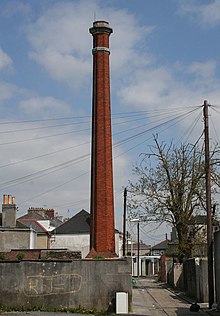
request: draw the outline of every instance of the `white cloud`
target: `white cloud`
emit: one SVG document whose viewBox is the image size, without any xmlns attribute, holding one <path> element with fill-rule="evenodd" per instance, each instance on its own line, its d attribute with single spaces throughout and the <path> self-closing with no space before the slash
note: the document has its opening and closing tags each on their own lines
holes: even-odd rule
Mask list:
<svg viewBox="0 0 220 316">
<path fill-rule="evenodd" d="M 113 33 L 110 38 L 111 51 L 112 51 L 111 59 L 111 63 L 112 71 L 117 72 L 119 76 L 123 77 L 124 73 L 128 72 L 132 73 L 135 67 L 142 67 L 150 64 L 153 60 L 153 58 L 148 51 L 147 40 L 148 36 L 153 32 L 154 28 L 153 26 L 142 26 L 138 25 L 134 15 L 128 14 L 125 10 L 109 11 L 109 19 L 113 27 Z"/>
<path fill-rule="evenodd" d="M 182 0 L 180 2 L 180 7 L 178 11 L 179 14 L 188 15 L 192 15 L 197 21 L 201 26 L 215 27 L 216 26 L 220 23 L 220 4 L 219 0 L 215 0 L 211 1 L 207 4 L 201 4 L 201 1 L 197 0 L 192 1 Z"/>
<path fill-rule="evenodd" d="M 82 84 L 83 80 L 87 77 L 90 70 L 90 63 L 82 58 L 78 57 L 77 59 L 75 56 L 68 54 L 63 55 L 56 51 L 46 50 L 40 54 L 33 53 L 29 55 L 42 65 L 48 72 L 52 78 L 58 80 L 62 81 L 66 81 L 67 83 L 72 89 L 77 88 Z"/>
<path fill-rule="evenodd" d="M 70 113 L 70 109 L 69 107 L 64 101 L 56 99 L 52 97 L 46 97 L 42 98 L 38 97 L 38 98 L 27 99 L 20 102 L 20 107 L 25 114 L 33 116 L 39 118 L 44 118 L 49 117 L 50 119 L 52 112 L 53 117 L 58 116 L 62 117 Z"/>
<path fill-rule="evenodd" d="M 1 70 L 7 67 L 11 67 L 13 63 L 11 58 L 0 48 L 0 71 L 3 71 Z"/>
<path fill-rule="evenodd" d="M 211 78 L 215 78 L 215 76 L 217 68 L 217 62 L 214 60 L 207 60 L 207 61 L 200 62 L 202 61 L 195 61 L 188 65 L 185 64 L 185 65 L 179 62 L 176 63 L 175 66 L 176 71 L 181 72 L 186 72 L 190 74 L 196 75 L 196 76 L 201 78 L 205 77 L 211 79 Z"/>
<path fill-rule="evenodd" d="M 125 73 L 129 68 L 130 73 L 134 67 L 138 65 L 145 65 L 150 63 L 152 59 L 146 52 L 146 36 L 152 32 L 153 27 L 142 27 L 138 26 L 133 15 L 129 14 L 126 10 L 117 10 L 109 8 L 102 8 L 97 1 L 74 2 L 76 3 L 67 2 L 64 4 L 57 4 L 47 10 L 34 24 L 30 25 L 27 32 L 32 48 L 30 55 L 35 61 L 42 65 L 53 79 L 66 81 L 73 88 L 91 80 L 92 58 L 91 49 L 92 51 L 92 36 L 88 30 L 92 25 L 92 18 L 91 13 L 98 12 L 97 16 L 110 22 L 114 27 L 113 34 L 110 38 L 111 60 L 111 68 L 115 75 Z M 136 46 L 142 47 L 142 50 L 137 51 Z"/>
<path fill-rule="evenodd" d="M 138 72 L 131 80 L 130 84 L 126 87 L 122 87 L 120 93 L 119 91 L 120 96 L 125 104 L 129 104 L 131 108 L 137 107 L 146 110 L 146 105 L 153 107 L 162 105 L 162 100 L 165 100 L 170 93 L 170 89 L 174 84 L 173 80 L 172 75 L 166 68 L 162 68 L 154 69 L 149 68 Z"/>
<path fill-rule="evenodd" d="M 127 86 L 122 86 L 118 93 L 123 103 L 131 108 L 135 107 L 144 110 L 151 107 L 163 108 L 165 103 L 167 108 L 174 106 L 195 105 L 212 95 L 216 94 L 220 97 L 219 88 L 218 90 L 219 82 L 216 73 L 217 63 L 213 60 L 200 62 L 195 61 L 190 64 L 186 65 L 179 63 L 177 63 L 169 67 L 147 67 L 140 71 L 136 71 Z"/>
<path fill-rule="evenodd" d="M 32 47 L 30 55 L 35 61 L 42 65 L 53 79 L 66 81 L 72 88 L 77 87 L 82 84 L 83 80 L 91 80 L 88 75 L 91 71 L 91 63 L 92 59 L 91 54 L 91 46 L 92 40 L 88 32 L 88 21 L 92 21 L 90 14 L 95 11 L 96 7 L 95 2 L 86 2 L 80 3 L 68 3 L 57 4 L 45 11 L 41 17 L 33 24 L 29 26 L 27 34 Z"/>
<path fill-rule="evenodd" d="M 15 196 L 17 205 L 22 212 L 31 206 L 42 207 L 46 205 L 51 208 L 54 207 L 57 211 L 61 210 L 64 211 L 68 209 L 75 210 L 80 210 L 80 208 L 87 208 L 89 205 L 89 180 L 90 176 L 89 172 L 90 158 L 88 154 L 87 159 L 80 159 L 80 162 L 74 164 L 74 159 L 81 157 L 89 153 L 89 136 L 82 133 L 73 133 L 62 136 L 62 133 L 69 130 L 69 127 L 62 126 L 48 129 L 41 128 L 46 125 L 42 123 L 31 123 L 25 124 L 26 131 L 23 130 L 24 126 L 17 125 L 15 129 L 19 129 L 22 131 L 1 135 L 1 143 L 15 141 L 15 145 L 1 145 L 2 158 L 0 166 L 11 163 L 22 161 L 22 163 L 14 164 L 6 168 L 1 168 L 1 178 L 0 189 Z M 5 184 L 5 182 L 36 173 L 37 172 L 63 163 L 62 169 L 56 171 L 51 169 L 47 175 L 42 177 L 28 178 L 21 181 L 15 181 L 16 186 Z M 57 134 L 60 132 L 61 136 L 47 138 L 46 134 Z M 81 200 L 81 204 L 74 206 L 74 202 Z M 26 159 L 39 156 L 37 159 L 28 160 Z M 32 139 L 31 141 L 19 142 L 26 139 Z M 72 160 L 72 164 L 67 165 L 66 162 Z M 7 128 L 11 130 L 13 128 L 5 126 L 5 130 Z M 57 152 L 55 154 L 45 155 L 53 152 Z M 39 129 L 35 130 L 37 126 Z"/>
<path fill-rule="evenodd" d="M 18 93 L 18 88 L 14 85 L 6 83 L 7 82 L 0 81 L 0 103 L 6 100 L 7 100 L 11 99 L 14 95 Z"/>
<path fill-rule="evenodd" d="M 215 61 L 208 61 L 206 62 L 195 62 L 190 65 L 187 69 L 188 73 L 195 75 L 195 76 L 201 80 L 203 80 L 207 81 L 207 77 L 208 79 L 209 84 L 212 82 L 215 77 L 216 63 Z"/>
</svg>

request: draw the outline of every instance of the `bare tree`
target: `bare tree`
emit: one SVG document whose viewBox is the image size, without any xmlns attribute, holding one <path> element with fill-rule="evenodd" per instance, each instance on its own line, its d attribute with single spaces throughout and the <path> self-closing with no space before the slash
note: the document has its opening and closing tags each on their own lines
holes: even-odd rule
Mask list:
<svg viewBox="0 0 220 316">
<path fill-rule="evenodd" d="M 178 239 L 178 257 L 188 257 L 191 255 L 192 241 L 188 223 L 192 216 L 205 209 L 205 174 L 204 151 L 196 145 L 185 145 L 175 146 L 171 143 L 168 147 L 166 144 L 160 144 L 155 136 L 154 138 L 155 146 L 151 147 L 150 154 L 144 154 L 141 163 L 134 168 L 134 172 L 137 177 L 137 183 L 129 182 L 130 198 L 129 207 L 131 215 L 141 217 L 145 220 L 162 223 L 165 222 L 176 228 Z M 219 182 L 218 174 L 214 173 L 215 183 Z M 217 186 L 213 186 L 213 192 Z"/>
</svg>

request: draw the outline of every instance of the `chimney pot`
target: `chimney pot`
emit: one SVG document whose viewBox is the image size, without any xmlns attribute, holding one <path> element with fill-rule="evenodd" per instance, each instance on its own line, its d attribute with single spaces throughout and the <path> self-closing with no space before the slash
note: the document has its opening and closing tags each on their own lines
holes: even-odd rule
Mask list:
<svg viewBox="0 0 220 316">
<path fill-rule="evenodd" d="M 13 204 L 12 201 L 12 196 L 10 195 L 8 195 L 8 204 Z"/>
<path fill-rule="evenodd" d="M 3 196 L 3 204 L 7 204 L 7 195 L 5 193 Z"/>
</svg>

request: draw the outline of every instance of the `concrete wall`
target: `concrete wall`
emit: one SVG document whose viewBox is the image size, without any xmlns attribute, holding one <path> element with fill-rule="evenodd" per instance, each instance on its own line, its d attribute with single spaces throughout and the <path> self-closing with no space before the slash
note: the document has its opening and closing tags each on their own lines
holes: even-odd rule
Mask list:
<svg viewBox="0 0 220 316">
<path fill-rule="evenodd" d="M 173 286 L 178 288 L 183 289 L 183 265 L 179 263 L 175 263 L 173 267 L 174 271 L 173 269 Z"/>
<path fill-rule="evenodd" d="M 207 259 L 205 258 L 192 258 L 194 259 L 189 259 L 185 262 L 184 263 L 183 269 L 184 279 L 184 286 L 187 293 L 189 295 L 195 298 L 196 298 L 197 302 L 208 302 L 208 268 Z"/>
<path fill-rule="evenodd" d="M 197 284 L 197 301 L 200 302 L 208 302 L 208 265 L 207 258 L 196 258 L 195 261 L 196 266 Z"/>
<path fill-rule="evenodd" d="M 215 273 L 215 280 L 216 298 L 216 302 L 218 306 L 218 310 L 220 310 L 220 231 L 218 231 L 214 233 L 214 255 Z"/>
<path fill-rule="evenodd" d="M 192 297 L 196 297 L 197 291 L 197 280 L 196 271 L 195 260 L 194 258 L 192 259 L 188 259 L 188 260 L 184 262 L 183 266 L 184 280 L 184 287 L 188 295 Z"/>
<path fill-rule="evenodd" d="M 33 230 L 25 229 L 6 229 L 0 228 L 0 251 L 4 252 L 5 251 L 9 251 L 12 249 L 32 249 L 36 248 L 36 241 L 37 235 Z"/>
<path fill-rule="evenodd" d="M 31 261 L 9 262 L 0 262 L 0 305 L 10 308 L 25 308 L 32 309 L 33 307 L 42 308 L 78 308 L 79 306 L 85 309 L 112 310 L 111 303 L 115 301 L 116 292 L 127 292 L 129 299 L 129 306 L 131 305 L 132 297 L 131 272 L 131 260 L 127 259 L 96 260 L 54 261 Z"/>
<path fill-rule="evenodd" d="M 170 265 L 167 265 L 168 270 L 167 271 L 167 283 L 173 287 L 175 288 L 184 289 L 183 272 L 183 264 L 171 262 Z"/>
<path fill-rule="evenodd" d="M 194 298 L 198 302 L 208 302 L 208 266 L 206 258 L 193 258 L 187 260 L 182 264 L 174 263 L 167 272 L 167 280 L 168 284 L 183 290 L 190 296 Z"/>
</svg>

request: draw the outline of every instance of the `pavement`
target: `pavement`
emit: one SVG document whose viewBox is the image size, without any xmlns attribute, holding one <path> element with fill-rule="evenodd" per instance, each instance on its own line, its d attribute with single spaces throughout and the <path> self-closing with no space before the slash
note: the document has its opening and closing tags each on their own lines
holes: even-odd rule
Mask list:
<svg viewBox="0 0 220 316">
<path fill-rule="evenodd" d="M 193 300 L 188 297 L 182 292 L 174 290 L 168 287 L 163 283 L 158 283 L 155 278 L 138 278 L 133 288 L 132 295 L 133 293 L 133 311 L 129 314 L 119 314 L 125 316 L 141 316 L 170 316 L 203 315 L 220 316 L 220 312 L 214 311 L 209 310 L 207 304 L 199 304 L 201 308 L 200 308 L 199 312 L 192 312 L 189 310 L 192 303 L 194 303 Z M 64 316 L 66 313 L 42 312 L 11 312 L 5 313 L 0 313 L 0 316 Z M 69 315 L 74 316 L 80 316 L 83 314 L 75 314 L 69 313 Z"/>
<path fill-rule="evenodd" d="M 196 303 L 180 291 L 176 291 L 168 287 L 163 283 L 158 283 L 155 278 L 140 278 L 135 281 L 137 282 L 133 290 L 133 315 L 156 316 L 161 315 L 172 316 L 199 315 L 207 315 L 220 316 L 220 312 L 210 311 L 207 304 L 199 304 L 200 308 L 199 312 L 192 312 L 189 310 L 192 303 Z"/>
</svg>

